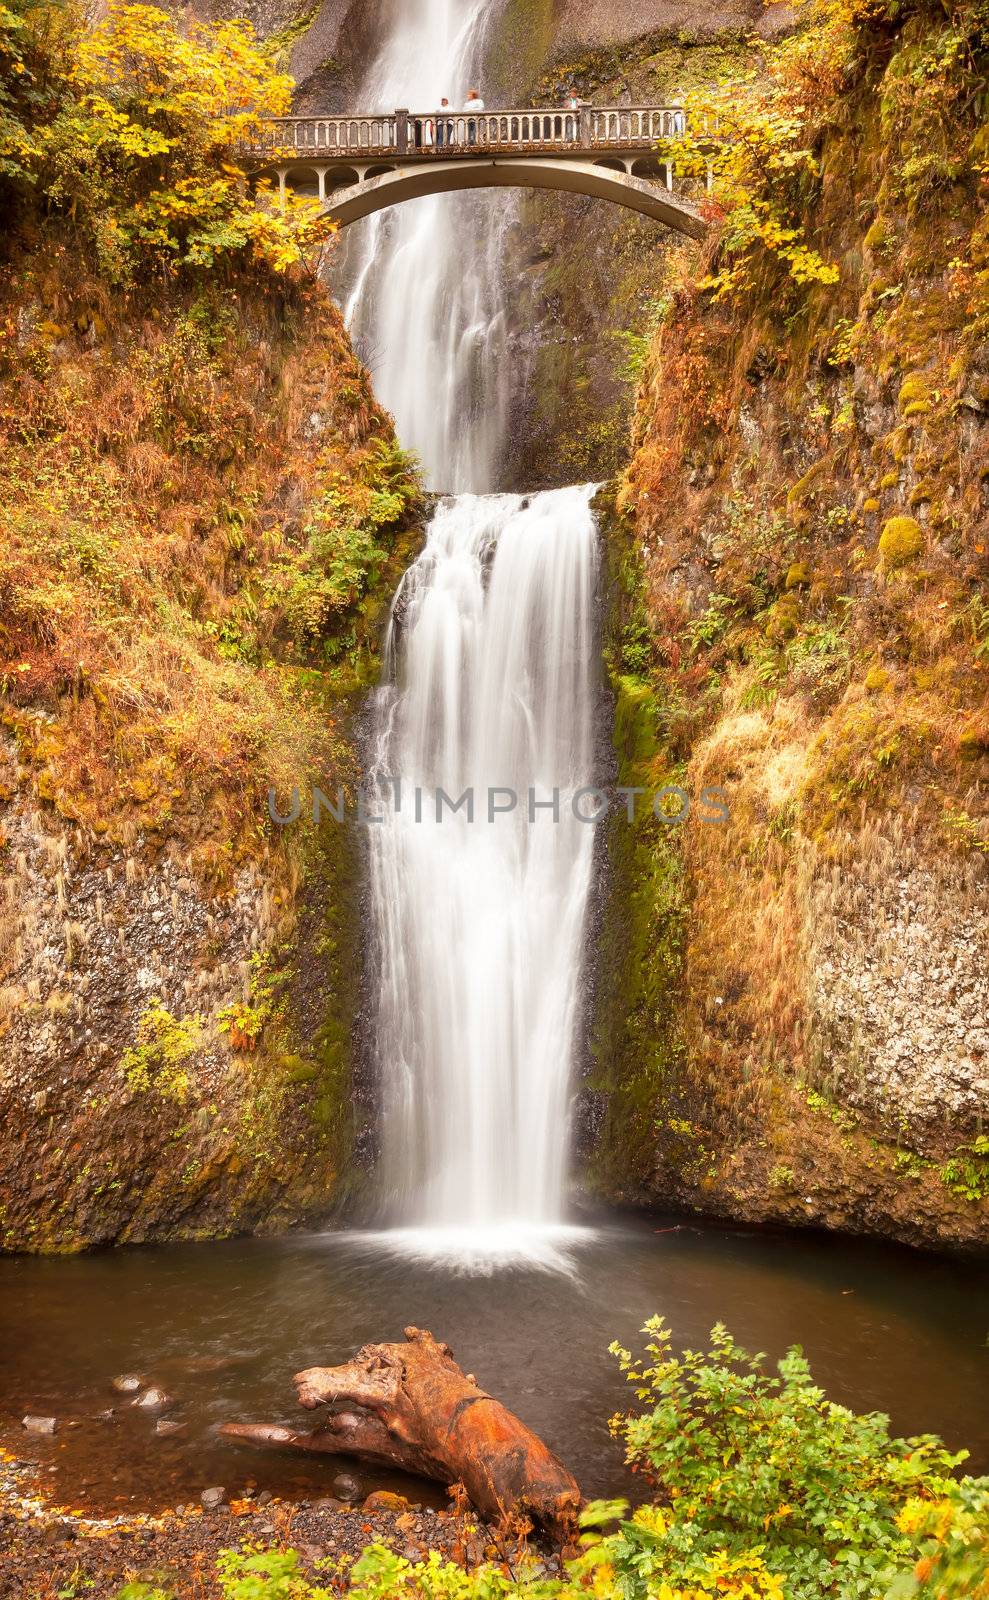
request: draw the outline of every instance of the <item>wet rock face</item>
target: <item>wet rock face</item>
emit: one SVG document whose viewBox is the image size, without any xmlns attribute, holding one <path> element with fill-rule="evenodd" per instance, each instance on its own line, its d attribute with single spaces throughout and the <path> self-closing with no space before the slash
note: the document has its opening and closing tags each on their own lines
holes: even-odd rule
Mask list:
<svg viewBox="0 0 989 1600">
<path fill-rule="evenodd" d="M 328 1209 L 335 1173 L 325 1130 L 333 1108 L 322 1105 L 326 1090 L 315 1066 L 301 1072 L 232 1035 L 223 1018 L 229 1007 L 248 1002 L 250 962 L 271 937 L 271 890 L 258 869 L 244 869 L 227 895 L 212 896 L 185 872 L 181 856 L 136 838 L 131 851 L 80 849 L 77 837 L 17 797 L 16 754 L 5 744 L 8 801 L 0 803 L 0 823 L 6 843 L 5 916 L 0 939 L 0 1249 L 73 1250 L 96 1243 L 213 1235 L 265 1226 L 278 1227 Z M 307 1026 L 316 1029 L 327 1017 L 326 979 L 316 964 L 307 975 Z M 116 1381 L 117 1392 L 130 1397 L 142 1387 L 137 1375 L 123 1374 Z"/>
<path fill-rule="evenodd" d="M 653 32 L 686 33 L 700 39 L 714 38 L 726 30 L 737 30 L 758 21 L 764 8 L 747 0 L 560 0 L 556 13 L 556 42 L 558 47 L 615 45 L 629 42 Z"/>
<path fill-rule="evenodd" d="M 906 841 L 873 835 L 857 861 L 824 873 L 815 890 L 814 956 L 811 962 L 813 1012 L 821 1056 L 832 1065 L 846 1103 L 874 1113 L 892 1127 L 907 1123 L 916 1130 L 926 1128 L 943 1143 L 946 1120 L 956 1136 L 979 1131 L 989 1100 L 989 891 L 975 862 L 969 868 L 955 860 L 923 859 Z"/>
</svg>

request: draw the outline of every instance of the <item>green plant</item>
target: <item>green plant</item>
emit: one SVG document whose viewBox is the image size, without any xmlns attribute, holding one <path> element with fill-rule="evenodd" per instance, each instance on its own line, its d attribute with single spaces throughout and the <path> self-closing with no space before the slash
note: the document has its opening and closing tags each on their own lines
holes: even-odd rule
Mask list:
<svg viewBox="0 0 989 1600">
<path fill-rule="evenodd" d="M 737 613 L 738 609 L 737 602 L 732 596 L 716 593 L 709 597 L 706 610 L 687 624 L 687 633 L 691 648 L 694 652 L 714 644 L 724 635 Z"/>
<path fill-rule="evenodd" d="M 932 1435 L 907 1440 L 890 1438 L 887 1418 L 879 1414 L 859 1416 L 831 1402 L 813 1382 L 807 1362 L 797 1346 L 788 1351 L 772 1377 L 764 1369 L 764 1357 L 744 1352 L 721 1324 L 712 1329 L 710 1351 L 673 1356 L 671 1336 L 661 1318 L 646 1323 L 648 1362 L 637 1361 L 617 1344 L 611 1347 L 643 1406 L 642 1412 L 613 1418 L 611 1430 L 625 1441 L 627 1460 L 654 1483 L 661 1503 L 670 1506 L 678 1520 L 666 1539 L 671 1580 L 676 1563 L 719 1551 L 741 1556 L 758 1550 L 770 1571 L 781 1575 L 786 1600 L 861 1600 L 875 1595 L 886 1572 L 911 1558 L 912 1540 L 896 1519 L 909 1502 L 941 1500 L 955 1488 L 952 1472 L 965 1455 L 949 1453 Z"/>
<path fill-rule="evenodd" d="M 236 154 L 290 106 L 292 80 L 276 70 L 275 50 L 257 40 L 250 24 L 240 19 L 180 27 L 168 12 L 151 5 L 112 0 L 91 23 L 80 5 L 49 0 L 14 0 L 0 8 L 0 60 L 11 68 L 12 86 L 0 93 L 0 175 L 16 182 L 22 204 L 33 191 L 64 215 L 92 251 L 106 277 L 123 284 L 132 282 L 142 265 L 209 267 L 232 256 L 259 259 L 279 273 L 299 262 L 327 236 L 318 205 L 289 197 L 286 207 L 259 205 L 246 188 Z"/>
<path fill-rule="evenodd" d="M 150 1004 L 139 1020 L 134 1044 L 125 1053 L 121 1062 L 121 1070 L 130 1089 L 139 1093 L 155 1093 L 166 1100 L 185 1101 L 191 1083 L 185 1065 L 203 1043 L 203 1020 L 198 1014 L 178 1020 L 156 998 Z"/>
<path fill-rule="evenodd" d="M 156 1583 L 151 1583 L 140 1580 L 136 1580 L 127 1583 L 115 1593 L 113 1600 L 177 1600 L 177 1596 L 172 1588 L 165 1589 Z"/>
<path fill-rule="evenodd" d="M 795 1175 L 791 1166 L 780 1164 L 776 1164 L 770 1171 L 768 1178 L 769 1186 L 774 1189 L 785 1190 L 792 1189 L 795 1182 Z"/>
<path fill-rule="evenodd" d="M 989 1135 L 982 1134 L 967 1144 L 963 1144 L 940 1170 L 941 1179 L 951 1192 L 959 1197 L 972 1202 L 978 1202 L 989 1198 Z"/>
<path fill-rule="evenodd" d="M 309 1584 L 302 1570 L 299 1555 L 293 1550 L 278 1550 L 249 1547 L 245 1550 L 221 1550 L 217 1560 L 217 1569 L 224 1600 L 330 1600 L 329 1590 Z"/>
</svg>

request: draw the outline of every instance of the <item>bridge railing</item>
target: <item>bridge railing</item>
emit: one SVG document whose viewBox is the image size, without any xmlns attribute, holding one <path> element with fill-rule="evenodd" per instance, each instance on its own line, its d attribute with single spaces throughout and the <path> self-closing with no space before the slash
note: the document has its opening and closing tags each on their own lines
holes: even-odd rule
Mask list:
<svg viewBox="0 0 989 1600">
<path fill-rule="evenodd" d="M 557 108 L 514 108 L 474 113 L 441 109 L 421 113 L 401 109 L 389 114 L 273 118 L 255 149 L 356 159 L 430 152 L 431 156 L 467 148 L 491 150 L 564 148 L 589 149 L 609 147 L 652 149 L 658 142 L 682 138 L 688 130 L 688 114 L 681 105 L 612 107 L 584 106 L 576 110 Z M 704 135 L 714 133 L 705 118 Z"/>
</svg>

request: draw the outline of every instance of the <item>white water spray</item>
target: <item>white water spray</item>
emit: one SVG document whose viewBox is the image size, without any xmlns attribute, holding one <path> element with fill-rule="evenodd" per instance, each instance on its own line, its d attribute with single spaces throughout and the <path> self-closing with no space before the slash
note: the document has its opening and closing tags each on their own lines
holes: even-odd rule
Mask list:
<svg viewBox="0 0 989 1600">
<path fill-rule="evenodd" d="M 377 1043 L 383 1087 L 383 1164 L 395 1214 L 412 1228 L 411 1243 L 424 1251 L 545 1258 L 547 1242 L 563 1224 L 568 1145 L 567 1126 L 594 828 L 574 818 L 571 793 L 592 782 L 597 549 L 590 486 L 531 496 L 463 496 L 439 504 L 422 554 L 406 575 L 395 600 L 388 642 L 394 677 L 377 692 L 371 791 L 384 795 L 383 822 L 371 826 L 371 876 L 379 965 Z M 474 821 L 463 806 L 436 819 L 435 792 L 440 787 L 454 801 L 473 790 Z M 487 820 L 490 790 L 514 790 L 519 806 Z M 550 801 L 560 789 L 559 817 L 528 800 Z M 392 804 L 394 778 L 401 779 L 401 809 Z"/>
<path fill-rule="evenodd" d="M 344 310 L 353 335 L 372 370 L 378 396 L 395 416 L 402 443 L 419 454 L 429 485 L 447 493 L 490 489 L 495 482 L 506 429 L 509 394 L 507 335 L 501 271 L 505 232 L 513 204 L 503 196 L 448 195 L 419 200 L 385 211 L 348 230 L 346 271 L 351 283 Z M 479 81 L 486 34 L 502 0 L 400 0 L 396 20 L 360 91 L 363 110 L 391 111 L 401 106 L 419 112 L 437 108 L 443 95 L 458 110 L 473 79 Z"/>
</svg>

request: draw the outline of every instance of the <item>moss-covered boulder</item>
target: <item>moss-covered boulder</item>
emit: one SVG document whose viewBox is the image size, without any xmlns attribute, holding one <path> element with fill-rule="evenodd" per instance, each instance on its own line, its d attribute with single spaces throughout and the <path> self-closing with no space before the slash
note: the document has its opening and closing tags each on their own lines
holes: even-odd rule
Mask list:
<svg viewBox="0 0 989 1600">
<path fill-rule="evenodd" d="M 785 581 L 785 590 L 791 590 L 810 586 L 813 575 L 810 565 L 803 561 L 796 561 L 788 569 Z"/>
<path fill-rule="evenodd" d="M 974 761 L 989 755 L 989 725 L 970 725 L 962 733 L 959 739 L 959 754 L 963 760 Z"/>
<path fill-rule="evenodd" d="M 921 553 L 924 543 L 923 530 L 914 517 L 903 515 L 891 517 L 884 525 L 879 542 L 879 550 L 885 566 L 890 569 L 897 569 L 909 563 Z"/>
</svg>

